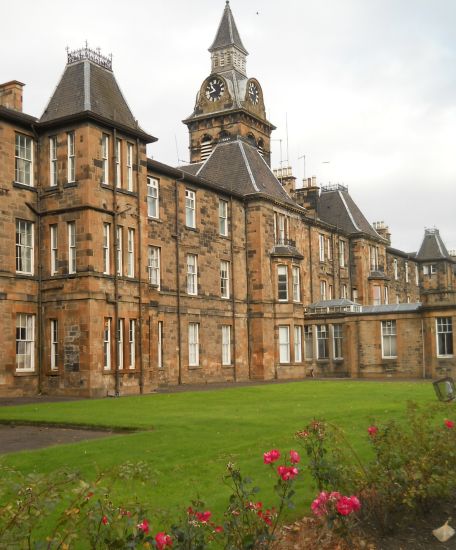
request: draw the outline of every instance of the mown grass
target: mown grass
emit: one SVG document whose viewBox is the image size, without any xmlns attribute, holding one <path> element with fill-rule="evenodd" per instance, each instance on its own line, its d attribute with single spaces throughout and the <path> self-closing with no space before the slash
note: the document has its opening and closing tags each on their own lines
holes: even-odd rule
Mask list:
<svg viewBox="0 0 456 550">
<path fill-rule="evenodd" d="M 436 402 L 430 382 L 307 381 L 295 383 L 241 387 L 212 391 L 149 395 L 145 396 L 39 404 L 0 408 L 0 421 L 65 423 L 145 430 L 96 440 L 1 456 L 1 462 L 24 472 L 51 472 L 64 467 L 80 471 L 87 477 L 93 477 L 98 470 L 107 470 L 126 461 L 145 461 L 153 470 L 153 484 L 121 483 L 116 490 L 118 499 L 129 502 L 135 495 L 155 511 L 164 510 L 173 514 L 186 508 L 192 499 L 199 496 L 216 515 L 221 516 L 229 491 L 222 481 L 226 465 L 229 461 L 237 463 L 245 474 L 251 475 L 262 490 L 260 496 L 264 503 L 271 502 L 274 474 L 262 464 L 262 453 L 272 447 L 286 451 L 298 447 L 293 435 L 314 417 L 332 421 L 344 429 L 362 458 L 370 452 L 365 430 L 373 419 L 379 422 L 404 415 L 406 401 L 413 400 L 422 404 Z M 303 476 L 297 484 L 296 515 L 306 513 L 314 491 L 307 476 Z"/>
</svg>

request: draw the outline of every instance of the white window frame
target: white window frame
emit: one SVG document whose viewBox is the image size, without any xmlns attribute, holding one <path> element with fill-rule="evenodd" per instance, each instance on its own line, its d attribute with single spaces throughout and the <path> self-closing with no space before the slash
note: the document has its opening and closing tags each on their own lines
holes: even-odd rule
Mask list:
<svg viewBox="0 0 456 550">
<path fill-rule="evenodd" d="M 313 329 L 313 325 L 304 325 L 304 356 L 305 360 L 312 360 L 314 356 L 314 348 Z"/>
<path fill-rule="evenodd" d="M 328 325 L 316 325 L 317 350 L 317 359 L 324 360 L 329 359 L 329 336 Z"/>
<path fill-rule="evenodd" d="M 279 364 L 290 364 L 290 327 L 287 325 L 279 325 L 278 329 L 279 337 Z"/>
<path fill-rule="evenodd" d="M 343 324 L 335 324 L 332 326 L 333 338 L 333 359 L 338 360 L 343 359 Z"/>
<path fill-rule="evenodd" d="M 325 260 L 325 236 L 321 234 L 319 234 L 319 260 L 320 262 L 324 262 Z"/>
<path fill-rule="evenodd" d="M 147 179 L 147 199 L 148 217 L 150 218 L 159 219 L 159 180 L 155 178 L 149 177 Z"/>
<path fill-rule="evenodd" d="M 161 278 L 160 269 L 160 255 L 161 251 L 159 247 L 153 246 L 148 246 L 148 270 L 149 284 L 157 286 L 158 290 L 160 290 L 160 276 Z"/>
<path fill-rule="evenodd" d="M 135 273 L 135 230 L 132 228 L 128 228 L 127 256 L 127 276 L 134 279 Z"/>
<path fill-rule="evenodd" d="M 185 213 L 186 211 L 185 221 L 186 227 L 192 228 L 196 228 L 196 195 L 195 191 L 186 188 L 185 193 Z"/>
<path fill-rule="evenodd" d="M 115 161 L 116 179 L 116 187 L 121 189 L 122 185 L 122 163 L 121 165 L 122 157 L 122 140 L 118 138 L 116 140 L 116 157 Z"/>
<path fill-rule="evenodd" d="M 419 265 L 415 264 L 415 280 L 416 286 L 419 286 L 419 271 L 418 266 Z"/>
<path fill-rule="evenodd" d="M 397 324 L 396 320 L 385 320 L 381 322 L 381 342 L 382 358 L 393 359 L 397 358 Z M 394 350 L 394 354 L 392 353 Z"/>
<path fill-rule="evenodd" d="M 327 259 L 330 260 L 332 259 L 332 245 L 331 238 L 329 237 L 327 237 Z"/>
<path fill-rule="evenodd" d="M 373 305 L 381 305 L 382 302 L 381 297 L 381 286 L 379 285 L 373 285 L 373 289 L 372 290 L 373 292 L 372 297 L 373 301 Z"/>
<path fill-rule="evenodd" d="M 49 151 L 50 173 L 50 187 L 56 187 L 58 183 L 58 179 L 57 152 L 57 136 L 51 136 L 49 139 Z"/>
<path fill-rule="evenodd" d="M 453 325 L 451 317 L 437 317 L 435 321 L 436 323 L 436 343 L 437 357 L 452 357 L 454 349 L 453 346 Z M 442 347 L 444 348 L 442 351 Z"/>
<path fill-rule="evenodd" d="M 58 224 L 52 224 L 48 227 L 50 227 L 50 273 L 52 277 L 58 273 Z"/>
<path fill-rule="evenodd" d="M 102 172 L 101 183 L 105 185 L 109 185 L 109 135 L 102 133 L 102 146 L 101 150 L 102 164 Z"/>
<path fill-rule="evenodd" d="M 221 298 L 226 299 L 230 299 L 230 262 L 221 259 L 220 266 L 220 288 Z"/>
<path fill-rule="evenodd" d="M 231 351 L 231 325 L 222 325 L 222 365 L 227 366 L 232 364 Z"/>
<path fill-rule="evenodd" d="M 228 236 L 228 201 L 219 198 L 219 234 L 222 236 Z"/>
<path fill-rule="evenodd" d="M 34 271 L 34 223 L 27 220 L 16 219 L 16 273 L 29 275 L 33 275 Z"/>
<path fill-rule="evenodd" d="M 347 286 L 346 284 L 342 284 L 341 287 L 341 298 L 346 299 L 347 299 L 348 295 L 348 291 Z"/>
<path fill-rule="evenodd" d="M 117 334 L 117 362 L 119 370 L 123 370 L 124 366 L 124 321 L 123 317 L 118 319 Z"/>
<path fill-rule="evenodd" d="M 292 275 L 293 297 L 293 301 L 296 302 L 300 302 L 301 300 L 301 293 L 300 274 L 300 270 L 299 266 L 292 266 Z"/>
<path fill-rule="evenodd" d="M 50 322 L 50 366 L 52 371 L 58 370 L 58 319 L 51 319 Z"/>
<path fill-rule="evenodd" d="M 199 366 L 199 323 L 188 323 L 188 344 L 189 362 L 189 366 Z"/>
<path fill-rule="evenodd" d="M 123 276 L 123 226 L 117 226 L 116 231 L 117 231 L 116 240 L 116 270 L 117 276 Z"/>
<path fill-rule="evenodd" d="M 34 148 L 34 143 L 32 138 L 23 134 L 17 133 L 15 135 L 15 182 L 32 187 L 34 186 L 34 170 L 33 166 Z"/>
<path fill-rule="evenodd" d="M 394 279 L 397 280 L 398 280 L 398 260 L 395 258 L 394 257 L 393 263 Z"/>
<path fill-rule="evenodd" d="M 326 280 L 321 280 L 320 283 L 320 300 L 325 301 L 327 298 L 327 284 Z"/>
<path fill-rule="evenodd" d="M 127 190 L 131 192 L 133 192 L 134 187 L 133 184 L 133 146 L 132 144 L 127 142 L 127 160 L 126 164 L 127 170 Z"/>
<path fill-rule="evenodd" d="M 345 255 L 346 253 L 346 242 L 343 240 L 339 240 L 339 266 L 342 267 L 346 267 Z"/>
<path fill-rule="evenodd" d="M 129 369 L 135 369 L 136 365 L 136 319 L 130 319 L 129 322 Z"/>
<path fill-rule="evenodd" d="M 369 246 L 369 256 L 370 270 L 373 271 L 377 271 L 379 266 L 378 261 L 378 247 L 374 246 L 370 245 L 372 246 Z"/>
<path fill-rule="evenodd" d="M 111 354 L 111 318 L 104 318 L 103 337 L 103 370 L 111 370 L 111 365 L 112 361 Z"/>
<path fill-rule="evenodd" d="M 389 304 L 389 290 L 388 286 L 385 286 L 384 289 L 384 304 Z"/>
<path fill-rule="evenodd" d="M 17 313 L 16 318 L 16 372 L 33 372 L 35 368 L 35 315 L 24 313 Z"/>
<path fill-rule="evenodd" d="M 409 265 L 408 261 L 405 261 L 405 282 L 408 283 L 409 281 Z"/>
<path fill-rule="evenodd" d="M 74 131 L 72 131 L 67 133 L 67 183 L 75 182 L 75 135 Z"/>
<path fill-rule="evenodd" d="M 109 276 L 110 272 L 110 231 L 111 225 L 108 223 L 103 223 L 103 273 Z"/>
<path fill-rule="evenodd" d="M 187 264 L 187 295 L 198 295 L 198 266 L 197 255 L 193 254 L 187 254 L 186 262 Z"/>
<path fill-rule="evenodd" d="M 158 324 L 158 328 L 157 326 L 158 331 L 157 354 L 157 365 L 159 369 L 162 369 L 164 365 L 163 362 L 163 321 L 159 321 Z"/>
<path fill-rule="evenodd" d="M 74 221 L 70 222 L 67 222 L 68 246 L 68 274 L 72 274 L 76 273 L 76 225 Z"/>
<path fill-rule="evenodd" d="M 295 363 L 301 363 L 302 361 L 302 326 L 300 325 L 295 325 L 294 328 L 294 359 Z"/>
<path fill-rule="evenodd" d="M 278 301 L 283 302 L 288 302 L 288 266 L 280 263 L 277 267 L 277 291 Z"/>
</svg>

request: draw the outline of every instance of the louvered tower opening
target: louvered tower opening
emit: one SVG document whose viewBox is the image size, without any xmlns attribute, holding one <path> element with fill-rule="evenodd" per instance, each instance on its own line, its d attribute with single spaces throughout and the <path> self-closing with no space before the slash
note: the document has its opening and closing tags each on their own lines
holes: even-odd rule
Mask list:
<svg viewBox="0 0 456 550">
<path fill-rule="evenodd" d="M 212 151 L 212 140 L 209 136 L 202 138 L 201 145 L 201 161 L 203 161 L 207 159 L 210 155 Z"/>
</svg>

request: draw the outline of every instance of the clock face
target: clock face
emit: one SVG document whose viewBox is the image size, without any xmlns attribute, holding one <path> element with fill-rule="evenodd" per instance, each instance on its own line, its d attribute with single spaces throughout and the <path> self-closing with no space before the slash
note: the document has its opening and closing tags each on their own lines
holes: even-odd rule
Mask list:
<svg viewBox="0 0 456 550">
<path fill-rule="evenodd" d="M 250 82 L 249 84 L 248 91 L 248 95 L 251 102 L 255 105 L 258 103 L 259 99 L 259 92 L 258 88 L 254 82 Z"/>
<path fill-rule="evenodd" d="M 221 97 L 225 89 L 224 84 L 222 80 L 218 78 L 212 78 L 208 83 L 206 87 L 205 93 L 208 100 L 213 102 L 218 101 Z"/>
</svg>

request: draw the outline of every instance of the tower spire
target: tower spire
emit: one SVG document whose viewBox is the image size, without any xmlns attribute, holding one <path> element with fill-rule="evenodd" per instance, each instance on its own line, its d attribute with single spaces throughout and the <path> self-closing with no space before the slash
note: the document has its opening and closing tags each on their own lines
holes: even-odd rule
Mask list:
<svg viewBox="0 0 456 550">
<path fill-rule="evenodd" d="M 219 49 L 227 48 L 233 46 L 240 50 L 245 55 L 249 55 L 243 44 L 239 33 L 230 7 L 229 0 L 227 0 L 223 14 L 214 40 L 209 49 L 211 53 Z"/>
<path fill-rule="evenodd" d="M 239 33 L 230 7 L 229 0 L 227 0 L 225 6 L 224 10 L 216 35 L 212 44 L 208 50 L 211 54 L 212 72 L 216 72 L 221 73 L 233 69 L 246 76 L 246 57 L 248 53 L 243 44 Z"/>
</svg>

